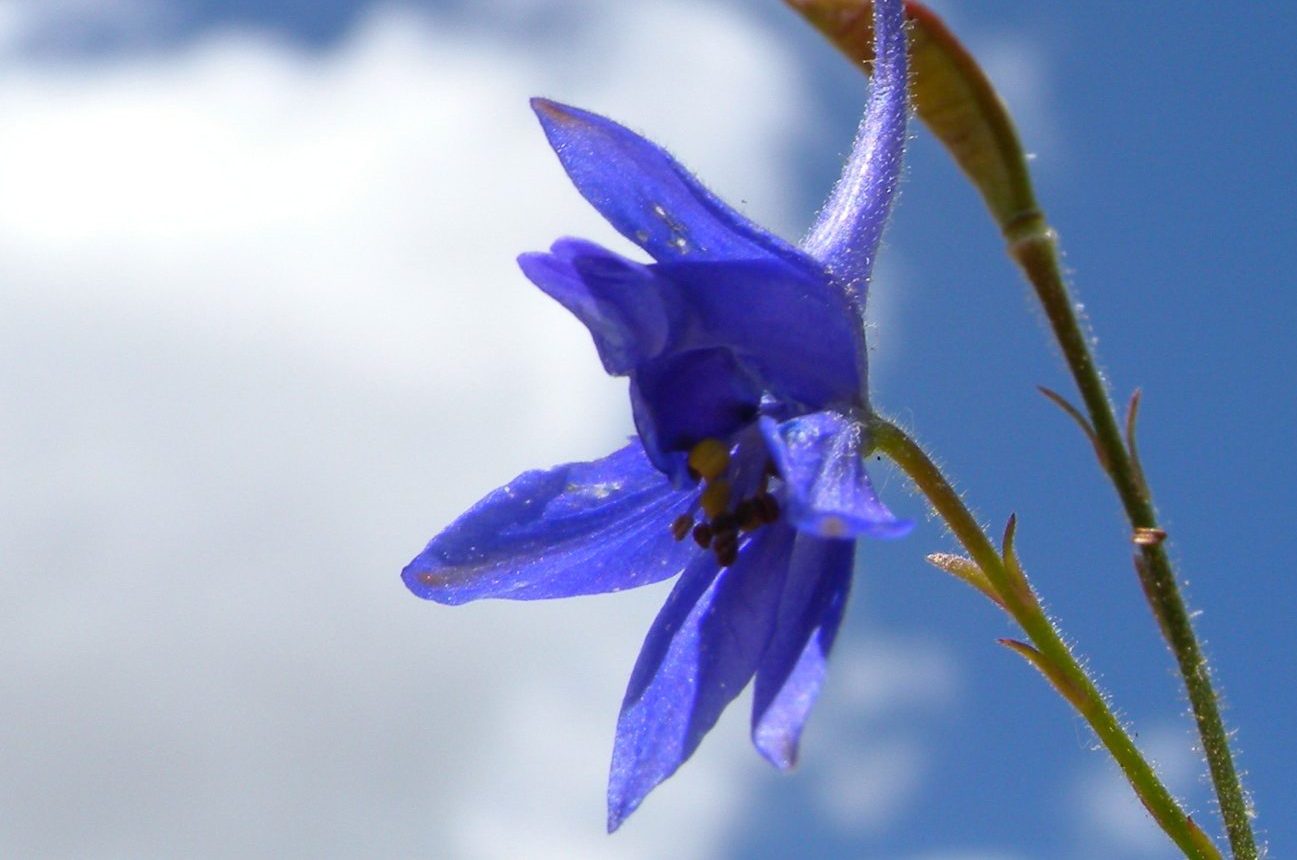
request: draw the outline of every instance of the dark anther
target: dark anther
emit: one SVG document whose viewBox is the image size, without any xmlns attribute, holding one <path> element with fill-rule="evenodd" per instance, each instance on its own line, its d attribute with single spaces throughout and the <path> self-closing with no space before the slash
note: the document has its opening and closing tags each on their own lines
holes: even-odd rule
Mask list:
<svg viewBox="0 0 1297 860">
<path fill-rule="evenodd" d="M 689 534 L 693 524 L 693 517 L 689 514 L 682 514 L 673 521 L 671 528 L 672 534 L 676 541 L 681 541 Z"/>
<path fill-rule="evenodd" d="M 700 523 L 693 528 L 692 535 L 695 541 L 703 548 L 708 548 L 711 544 L 713 537 L 713 531 L 712 527 L 705 523 Z"/>
<path fill-rule="evenodd" d="M 764 522 L 761 518 L 758 508 L 759 506 L 755 499 L 744 499 L 736 508 L 734 514 L 741 531 L 748 532 L 758 529 Z"/>
<path fill-rule="evenodd" d="M 756 509 L 756 513 L 762 523 L 773 523 L 778 520 L 779 514 L 779 504 L 772 494 L 762 493 L 753 498 L 752 502 Z"/>
<path fill-rule="evenodd" d="M 738 540 L 737 533 L 729 530 L 716 535 L 713 544 L 713 549 L 720 565 L 724 567 L 733 564 L 737 557 L 738 547 Z"/>
<path fill-rule="evenodd" d="M 727 531 L 734 531 L 738 529 L 739 525 L 739 519 L 734 513 L 724 512 L 715 517 L 711 522 L 712 529 L 716 533 Z"/>
</svg>

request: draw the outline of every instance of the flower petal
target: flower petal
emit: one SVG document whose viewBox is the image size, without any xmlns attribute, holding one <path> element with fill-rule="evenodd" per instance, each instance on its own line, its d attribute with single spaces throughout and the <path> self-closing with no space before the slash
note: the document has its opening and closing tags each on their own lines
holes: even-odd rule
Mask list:
<svg viewBox="0 0 1297 860">
<path fill-rule="evenodd" d="M 794 246 L 756 226 L 717 198 L 664 150 L 628 129 L 597 114 L 538 98 L 531 103 L 555 152 L 578 190 L 617 230 L 658 260 L 678 259 L 687 255 L 703 259 L 759 258 L 770 256 L 793 258 L 801 255 Z"/>
<path fill-rule="evenodd" d="M 794 535 L 791 529 L 776 526 L 758 532 L 741 552 L 735 564 L 718 572 L 713 555 L 701 555 L 682 576 L 651 628 L 631 678 L 618 723 L 609 787 L 609 831 L 615 830 L 653 788 L 675 772 L 694 751 L 725 708 L 750 680 L 770 639 Z"/>
<path fill-rule="evenodd" d="M 755 417 L 760 406 L 762 391 L 759 381 L 739 365 L 731 351 L 720 347 L 673 354 L 646 364 L 633 374 L 630 392 L 635 423 L 650 460 L 680 488 L 688 481 L 685 464 L 686 452 L 695 444 L 706 438 L 727 438 Z"/>
<path fill-rule="evenodd" d="M 652 266 L 654 272 L 677 287 L 690 327 L 675 338 L 674 349 L 723 346 L 735 352 L 740 362 L 751 369 L 777 398 L 808 404 L 854 402 L 862 389 L 864 347 L 862 322 L 839 287 L 830 283 L 823 268 L 806 257 L 799 266 L 772 259 L 710 262 L 688 261 Z"/>
<path fill-rule="evenodd" d="M 773 765 L 786 770 L 795 765 L 802 727 L 819 692 L 828 655 L 840 625 L 852 577 L 855 541 L 819 538 L 809 534 L 800 534 L 796 541 L 772 639 L 756 672 L 752 720 L 752 742 Z"/>
<path fill-rule="evenodd" d="M 537 599 L 616 591 L 666 579 L 682 570 L 699 549 L 690 541 L 675 542 L 670 531 L 671 522 L 689 507 L 690 495 L 675 491 L 647 459 L 638 440 L 608 457 L 589 463 L 566 464 L 547 471 L 529 471 L 487 496 L 437 536 L 402 572 L 404 582 L 417 596 L 451 605 L 483 598 Z"/>
<path fill-rule="evenodd" d="M 671 327 L 671 310 L 666 303 L 661 283 L 649 268 L 585 240 L 563 239 L 554 244 L 551 253 L 530 253 L 519 256 L 519 265 L 531 281 L 575 315 L 590 331 L 605 369 L 610 375 L 626 375 L 637 365 L 659 354 L 666 346 Z"/>
<path fill-rule="evenodd" d="M 786 484 L 790 520 L 796 528 L 825 538 L 842 538 L 866 535 L 874 537 L 899 537 L 909 532 L 913 523 L 896 518 L 877 498 L 865 470 L 864 459 L 866 436 L 864 427 L 856 418 L 831 410 L 802 415 L 779 424 L 767 417 L 761 419 L 761 429 L 778 473 Z"/>
</svg>

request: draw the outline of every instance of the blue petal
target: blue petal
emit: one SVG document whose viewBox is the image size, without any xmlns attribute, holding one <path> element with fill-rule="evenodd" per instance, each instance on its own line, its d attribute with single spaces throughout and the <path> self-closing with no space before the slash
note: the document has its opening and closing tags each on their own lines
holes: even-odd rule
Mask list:
<svg viewBox="0 0 1297 860">
<path fill-rule="evenodd" d="M 605 369 L 610 375 L 626 375 L 637 365 L 659 354 L 666 346 L 671 327 L 671 309 L 666 303 L 662 284 L 649 268 L 584 240 L 563 238 L 554 244 L 551 253 L 530 253 L 519 256 L 519 264 L 529 279 L 576 316 L 590 331 Z"/>
<path fill-rule="evenodd" d="M 670 532 L 671 522 L 690 506 L 690 494 L 676 492 L 648 460 L 638 441 L 599 461 L 563 465 L 547 471 L 530 471 L 487 496 L 436 537 L 402 572 L 404 582 L 417 596 L 451 605 L 483 598 L 539 599 L 616 591 L 659 581 L 680 572 L 699 551 L 692 541 L 675 542 Z"/>
<path fill-rule="evenodd" d="M 750 680 L 771 637 L 794 534 L 791 529 L 775 526 L 759 531 L 742 551 L 734 565 L 718 572 L 712 554 L 701 555 L 682 576 L 651 628 L 630 681 L 618 724 L 609 787 L 609 831 L 615 830 L 653 788 L 675 772 L 694 751 L 725 708 Z"/>
<path fill-rule="evenodd" d="M 855 400 L 860 395 L 865 353 L 862 322 L 842 291 L 829 281 L 822 267 L 806 257 L 799 266 L 771 259 L 742 261 L 669 263 L 652 267 L 656 274 L 677 286 L 689 328 L 675 337 L 676 349 L 723 346 L 734 351 L 740 362 L 754 371 L 768 390 L 781 399 L 814 405 Z"/>
<path fill-rule="evenodd" d="M 752 723 L 752 742 L 769 761 L 783 770 L 795 766 L 802 727 L 818 694 L 825 673 L 826 661 L 841 621 L 851 581 L 855 542 L 850 540 L 823 539 L 803 533 L 797 538 L 778 614 L 775 633 L 763 657 L 755 678 Z"/>
<path fill-rule="evenodd" d="M 863 373 L 863 341 L 851 306 L 811 260 L 799 268 L 773 259 L 641 265 L 584 240 L 562 239 L 546 254 L 525 254 L 518 259 L 529 278 L 578 317 L 590 331 L 605 369 L 612 375 L 630 375 L 637 424 L 651 460 L 668 474 L 676 475 L 682 451 L 707 436 L 725 438 L 754 416 L 763 392 L 787 403 L 845 402 L 857 398 Z"/>
<path fill-rule="evenodd" d="M 714 196 L 664 150 L 615 122 L 589 112 L 543 99 L 532 99 L 532 105 L 551 144 L 577 189 L 618 231 L 659 260 L 677 259 L 687 255 L 703 259 L 759 258 L 770 256 L 793 258 L 802 256 L 793 246 L 753 224 Z"/>
<path fill-rule="evenodd" d="M 635 423 L 650 460 L 678 486 L 683 487 L 687 480 L 685 465 L 686 451 L 705 438 L 726 438 L 755 418 L 761 401 L 762 388 L 759 381 L 738 364 L 733 353 L 727 349 L 715 348 L 673 354 L 646 364 L 633 374 L 630 394 Z"/>
<path fill-rule="evenodd" d="M 830 410 L 803 415 L 779 424 L 767 417 L 761 419 L 761 430 L 777 470 L 787 487 L 788 517 L 796 528 L 825 538 L 841 538 L 865 535 L 876 537 L 900 537 L 912 528 L 912 522 L 897 519 L 877 498 L 865 470 L 865 427 L 853 417 Z"/>
</svg>

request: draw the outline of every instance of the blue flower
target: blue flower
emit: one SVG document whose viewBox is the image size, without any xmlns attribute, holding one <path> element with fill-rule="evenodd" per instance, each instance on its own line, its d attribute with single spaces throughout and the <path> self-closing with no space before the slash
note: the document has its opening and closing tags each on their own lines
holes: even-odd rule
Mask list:
<svg viewBox="0 0 1297 860">
<path fill-rule="evenodd" d="M 617 591 L 681 575 L 646 638 L 621 709 L 611 770 L 608 822 L 611 831 L 690 756 L 733 698 L 754 680 L 752 739 L 759 752 L 781 769 L 794 765 L 801 729 L 818 692 L 849 590 L 856 538 L 901 536 L 911 525 L 894 517 L 877 498 L 863 466 L 869 449 L 866 351 L 861 317 L 870 271 L 898 178 L 905 135 L 906 62 L 900 0 L 875 3 L 879 53 L 869 103 L 844 174 L 807 240 L 797 247 L 751 223 L 714 196 L 662 149 L 604 117 L 545 100 L 532 101 L 545 133 L 575 186 L 611 224 L 653 258 L 645 265 L 580 239 L 560 239 L 548 253 L 523 254 L 519 262 L 527 277 L 586 324 L 607 373 L 628 377 L 637 438 L 605 459 L 526 473 L 482 500 L 435 538 L 402 572 L 415 595 L 451 605 L 482 598 L 538 599 Z"/>
</svg>

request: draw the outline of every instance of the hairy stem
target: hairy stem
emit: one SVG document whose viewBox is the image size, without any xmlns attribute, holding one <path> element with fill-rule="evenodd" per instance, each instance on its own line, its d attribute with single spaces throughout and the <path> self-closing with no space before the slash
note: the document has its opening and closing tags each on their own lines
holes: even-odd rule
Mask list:
<svg viewBox="0 0 1297 860">
<path fill-rule="evenodd" d="M 956 492 L 927 454 L 897 426 L 876 417 L 870 430 L 876 450 L 887 455 L 909 476 L 983 572 L 1003 601 L 1003 605 L 1028 636 L 1052 682 L 1083 717 L 1112 756 L 1151 815 L 1187 857 L 1197 860 L 1218 860 L 1220 854 L 1193 820 L 1183 811 L 1126 732 L 1089 676 L 1070 652 L 1023 577 L 1014 573 Z"/>
<path fill-rule="evenodd" d="M 1090 416 L 1100 456 L 1126 512 L 1138 551 L 1137 563 L 1146 596 L 1176 660 L 1186 688 L 1234 857 L 1238 860 L 1256 860 L 1258 852 L 1251 825 L 1250 809 L 1235 764 L 1207 663 L 1199 645 L 1163 541 L 1139 539 L 1144 535 L 1165 535 L 1157 524 L 1153 502 L 1141 471 L 1121 434 L 1115 411 L 1075 311 L 1059 266 L 1056 237 L 1039 212 L 1003 227 L 1010 254 L 1018 262 L 1037 293 Z"/>
<path fill-rule="evenodd" d="M 1164 546 L 1165 533 L 1157 527 L 1152 502 L 1131 443 L 1123 442 L 1110 400 L 1060 272 L 1055 239 L 1037 202 L 1025 153 L 1007 109 L 979 64 L 937 15 L 918 0 L 904 0 L 910 25 L 911 87 L 915 111 L 952 155 L 982 196 L 1007 241 L 1010 251 L 1034 286 L 1084 400 L 1100 462 L 1111 477 L 1130 521 L 1141 583 L 1183 677 L 1235 860 L 1255 860 L 1258 855 L 1249 808 L 1236 769 L 1205 660 L 1199 647 Z M 870 0 L 786 0 L 864 70 L 871 70 L 875 52 Z"/>
</svg>

